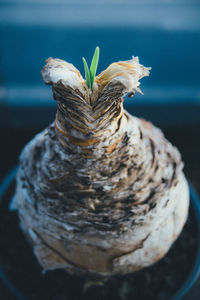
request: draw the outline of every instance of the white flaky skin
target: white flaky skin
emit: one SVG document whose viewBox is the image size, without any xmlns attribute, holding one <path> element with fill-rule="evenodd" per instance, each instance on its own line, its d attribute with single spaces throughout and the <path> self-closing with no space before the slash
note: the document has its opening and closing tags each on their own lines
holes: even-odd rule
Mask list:
<svg viewBox="0 0 200 300">
<path fill-rule="evenodd" d="M 22 228 L 33 245 L 34 253 L 45 270 L 61 268 L 71 273 L 104 276 L 130 273 L 152 264 L 164 256 L 179 235 L 187 218 L 189 202 L 188 186 L 182 170 L 183 165 L 178 150 L 166 140 L 161 131 L 148 122 L 130 115 L 123 108 L 123 96 L 139 89 L 139 79 L 149 74 L 149 69 L 141 65 L 136 57 L 129 61 L 114 63 L 95 78 L 93 94 L 87 87 L 79 72 L 72 65 L 57 59 L 49 59 L 42 71 L 44 82 L 52 85 L 54 97 L 58 102 L 58 109 L 55 123 L 39 134 L 25 147 L 20 158 L 20 167 L 17 178 L 17 186 L 12 208 L 18 209 Z"/>
</svg>

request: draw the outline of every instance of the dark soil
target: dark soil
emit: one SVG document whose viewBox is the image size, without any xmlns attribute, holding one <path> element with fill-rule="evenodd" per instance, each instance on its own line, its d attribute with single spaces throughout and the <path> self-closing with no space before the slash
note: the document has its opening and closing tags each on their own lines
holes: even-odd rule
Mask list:
<svg viewBox="0 0 200 300">
<path fill-rule="evenodd" d="M 8 212 L 7 205 L 9 200 L 13 192 L 13 187 L 12 187 L 1 205 L 0 216 L 0 264 L 0 277 L 3 277 L 3 272 L 16 289 L 23 295 L 25 300 L 76 300 L 80 299 L 94 300 L 103 299 L 116 300 L 120 299 L 125 300 L 148 300 L 169 300 L 183 283 L 187 277 L 193 265 L 197 248 L 197 234 L 196 219 L 194 213 L 191 207 L 188 220 L 181 235 L 171 249 L 164 259 L 154 265 L 136 273 L 131 275 L 115 277 L 106 282 L 103 286 L 95 286 L 91 287 L 83 294 L 84 278 L 77 277 L 69 275 L 63 271 L 49 271 L 44 275 L 41 268 L 32 252 L 32 250 L 19 227 L 18 218 L 16 212 Z M 6 291 L 5 288 L 0 286 L 0 299 L 17 299 Z"/>
</svg>

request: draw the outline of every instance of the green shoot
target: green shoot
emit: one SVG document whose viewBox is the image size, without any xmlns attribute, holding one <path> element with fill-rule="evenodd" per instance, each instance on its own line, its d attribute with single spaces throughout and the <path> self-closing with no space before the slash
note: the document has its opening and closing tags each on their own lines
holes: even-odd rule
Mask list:
<svg viewBox="0 0 200 300">
<path fill-rule="evenodd" d="M 90 68 L 90 74 L 91 88 L 93 88 L 93 84 L 97 69 L 99 58 L 99 47 L 96 47 L 93 57 Z"/>
<path fill-rule="evenodd" d="M 84 57 L 81 59 L 83 60 L 85 75 L 86 83 L 88 87 L 88 88 L 92 88 L 91 87 L 90 72 L 86 61 Z"/>
<path fill-rule="evenodd" d="M 93 90 L 93 86 L 94 80 L 96 74 L 99 58 L 99 47 L 96 47 L 92 60 L 90 68 L 90 71 L 89 69 L 86 61 L 85 58 L 82 58 L 83 60 L 85 74 L 85 78 L 87 86 L 92 90 Z"/>
</svg>

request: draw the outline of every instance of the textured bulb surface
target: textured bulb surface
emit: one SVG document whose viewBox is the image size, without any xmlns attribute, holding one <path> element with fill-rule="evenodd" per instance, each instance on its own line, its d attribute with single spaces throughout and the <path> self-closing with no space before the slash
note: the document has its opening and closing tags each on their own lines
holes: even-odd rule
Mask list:
<svg viewBox="0 0 200 300">
<path fill-rule="evenodd" d="M 70 273 L 81 274 L 92 274 L 98 276 L 109 276 L 133 272 L 154 263 L 164 256 L 179 235 L 187 218 L 189 202 L 188 186 L 182 170 L 183 165 L 179 151 L 167 141 L 161 131 L 149 122 L 131 115 L 123 109 L 123 97 L 128 94 L 133 95 L 139 88 L 141 78 L 149 75 L 150 68 L 143 67 L 134 56 L 131 60 L 112 64 L 104 71 L 95 77 L 92 92 L 78 71 L 73 65 L 59 59 L 49 59 L 42 71 L 44 83 L 52 85 L 53 96 L 57 103 L 57 112 L 55 121 L 46 129 L 37 135 L 26 145 L 20 157 L 20 166 L 17 177 L 17 186 L 13 204 L 19 213 L 21 227 L 32 244 L 34 252 L 39 262 L 45 270 L 64 269 Z"/>
</svg>

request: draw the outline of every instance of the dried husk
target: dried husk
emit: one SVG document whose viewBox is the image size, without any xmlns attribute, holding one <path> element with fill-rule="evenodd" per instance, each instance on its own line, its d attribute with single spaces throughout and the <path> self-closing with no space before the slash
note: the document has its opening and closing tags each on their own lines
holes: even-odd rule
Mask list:
<svg viewBox="0 0 200 300">
<path fill-rule="evenodd" d="M 20 167 L 17 178 L 17 188 L 13 203 L 13 207 L 18 209 L 21 226 L 33 246 L 34 252 L 43 268 L 47 270 L 62 268 L 71 273 L 104 276 L 133 272 L 152 264 L 162 258 L 179 235 L 187 218 L 189 201 L 188 185 L 182 171 L 183 165 L 178 150 L 167 141 L 160 130 L 147 121 L 134 117 L 123 109 L 123 97 L 127 94 L 133 95 L 135 91 L 139 91 L 139 79 L 149 74 L 149 69 L 139 64 L 139 59 L 133 57 L 130 61 L 114 63 L 95 78 L 93 93 L 88 87 L 77 69 L 72 65 L 59 59 L 49 59 L 42 71 L 44 83 L 52 85 L 53 95 L 57 103 L 56 121 L 28 143 L 20 156 Z"/>
</svg>

